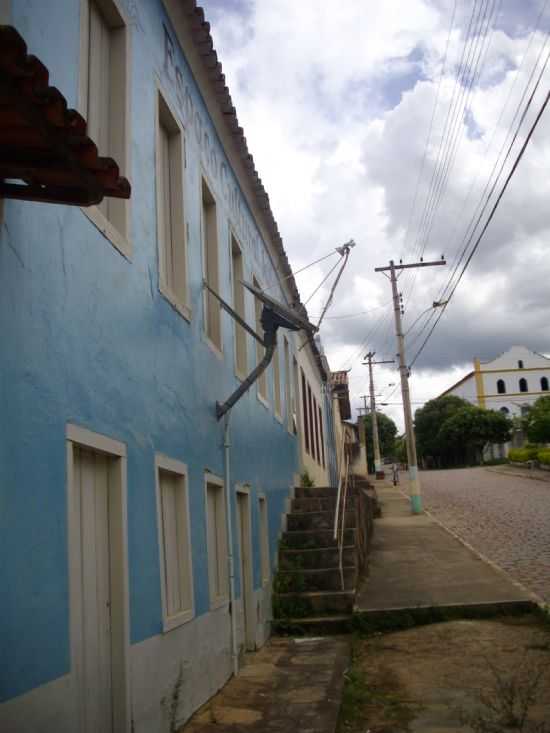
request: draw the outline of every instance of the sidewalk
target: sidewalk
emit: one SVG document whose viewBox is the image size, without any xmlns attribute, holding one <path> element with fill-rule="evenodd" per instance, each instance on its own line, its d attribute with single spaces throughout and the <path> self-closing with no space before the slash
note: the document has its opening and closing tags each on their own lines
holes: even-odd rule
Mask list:
<svg viewBox="0 0 550 733">
<path fill-rule="evenodd" d="M 237 677 L 233 677 L 222 690 L 195 714 L 178 733 L 218 733 L 223 730 L 243 733 L 277 733 L 299 731 L 306 733 L 334 733 L 339 711 L 345 672 L 350 660 L 350 642 L 343 637 L 293 639 L 273 638 L 258 652 L 245 655 L 245 664 Z"/>
<path fill-rule="evenodd" d="M 428 514 L 412 515 L 408 498 L 398 489 L 385 482 L 377 482 L 377 491 L 383 517 L 376 520 L 370 561 L 367 576 L 360 580 L 355 607 L 356 612 L 376 614 L 382 611 L 428 608 L 476 608 L 480 610 L 497 606 L 502 610 L 531 605 L 532 597 L 505 574 L 481 558 L 457 539 Z"/>
</svg>

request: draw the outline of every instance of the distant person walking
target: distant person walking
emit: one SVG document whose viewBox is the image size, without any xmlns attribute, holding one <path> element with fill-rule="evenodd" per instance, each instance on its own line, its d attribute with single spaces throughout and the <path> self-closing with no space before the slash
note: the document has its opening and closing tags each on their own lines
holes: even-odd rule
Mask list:
<svg viewBox="0 0 550 733">
<path fill-rule="evenodd" d="M 399 484 L 399 466 L 398 464 L 395 460 L 392 465 L 392 469 L 393 485 L 396 486 Z"/>
</svg>

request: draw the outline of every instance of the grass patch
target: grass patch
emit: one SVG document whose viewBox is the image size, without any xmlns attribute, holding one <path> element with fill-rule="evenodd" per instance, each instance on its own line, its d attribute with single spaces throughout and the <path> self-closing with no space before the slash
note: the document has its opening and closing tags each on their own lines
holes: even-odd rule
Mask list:
<svg viewBox="0 0 550 733">
<path fill-rule="evenodd" d="M 337 728 L 337 733 L 363 733 L 369 729 L 377 733 L 406 732 L 422 706 L 417 703 L 407 700 L 395 674 L 389 669 L 377 670 L 376 675 L 369 671 L 368 657 L 361 640 L 355 639 L 352 649 L 352 659 L 350 667 L 345 674 L 345 681 Z"/>
</svg>

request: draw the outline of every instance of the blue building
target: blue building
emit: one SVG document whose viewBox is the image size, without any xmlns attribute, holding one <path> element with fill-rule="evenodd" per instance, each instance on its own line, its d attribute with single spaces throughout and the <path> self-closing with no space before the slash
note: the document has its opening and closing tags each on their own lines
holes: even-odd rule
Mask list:
<svg viewBox="0 0 550 733">
<path fill-rule="evenodd" d="M 270 576 L 290 489 L 301 467 L 293 413 L 299 401 L 291 369 L 298 355 L 293 335 L 281 331 L 273 364 L 231 411 L 230 432 L 216 419 L 215 404 L 227 398 L 262 357 L 262 346 L 233 321 L 203 284 L 203 280 L 255 328 L 260 329 L 261 304 L 240 284 L 243 279 L 269 290 L 270 295 L 304 313 L 265 192 L 247 149 L 202 12 L 192 0 L 0 0 L 0 22 L 13 26 L 50 73 L 50 82 L 85 119 L 100 155 L 112 157 L 133 186 L 130 199 L 107 196 L 99 204 L 83 207 L 6 199 L 0 202 L 0 321 L 1 325 L 0 554 L 0 731 L 18 731 L 167 731 L 185 719 L 227 681 L 244 649 L 260 646 L 270 633 Z M 33 198 L 50 200 L 35 187 Z"/>
</svg>

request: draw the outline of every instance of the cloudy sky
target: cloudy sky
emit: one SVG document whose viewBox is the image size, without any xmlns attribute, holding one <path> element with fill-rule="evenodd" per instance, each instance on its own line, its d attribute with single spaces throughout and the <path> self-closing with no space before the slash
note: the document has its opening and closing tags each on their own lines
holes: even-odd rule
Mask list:
<svg viewBox="0 0 550 733">
<path fill-rule="evenodd" d="M 398 283 L 404 299 L 409 364 L 435 321 L 431 303 L 449 294 L 444 289 L 497 172 L 540 73 L 542 78 L 492 197 L 496 196 L 550 85 L 550 66 L 544 67 L 549 51 L 550 1 L 538 0 L 388 0 L 378 3 L 362 0 L 299 0 L 202 0 L 236 108 L 295 272 L 351 238 L 357 243 L 320 334 L 332 369 L 349 368 L 353 406 L 368 389 L 361 357 L 371 348 L 383 360 L 395 357 L 390 283 L 373 269 L 390 261 L 446 258 L 449 265 L 405 272 Z M 550 290 L 550 109 L 541 121 L 494 218 L 442 318 L 413 367 L 410 387 L 415 407 L 438 394 L 472 368 L 473 356 L 489 360 L 516 343 L 544 353 L 550 352 L 549 294 Z M 377 391 L 391 404 L 384 410 L 402 426 L 399 390 L 387 385 L 399 382 L 395 370 L 377 367 Z M 336 254 L 296 277 L 304 302 L 338 259 Z M 331 279 L 307 305 L 312 318 L 321 312 Z"/>
</svg>

